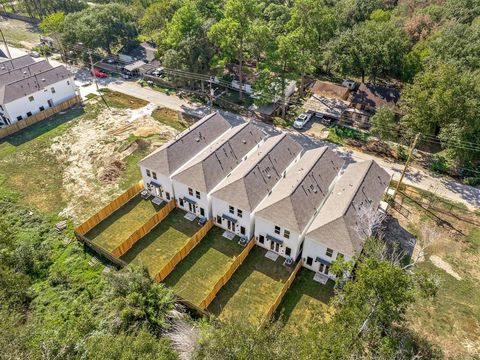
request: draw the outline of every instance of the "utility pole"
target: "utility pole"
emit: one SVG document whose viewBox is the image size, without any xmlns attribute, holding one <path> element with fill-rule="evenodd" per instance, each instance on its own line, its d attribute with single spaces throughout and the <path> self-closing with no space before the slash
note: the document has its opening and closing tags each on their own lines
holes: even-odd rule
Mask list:
<svg viewBox="0 0 480 360">
<path fill-rule="evenodd" d="M 89 56 L 91 68 L 91 73 L 94 79 L 94 80 L 96 87 L 97 92 L 99 93 L 99 86 L 97 81 L 97 77 L 95 73 L 91 50 L 89 50 L 87 51 Z"/>
<path fill-rule="evenodd" d="M 6 49 L 7 55 L 9 59 L 12 59 L 7 43 L 2 30 L 0 28 L 0 32 Z"/>
<path fill-rule="evenodd" d="M 408 157 L 401 175 L 391 199 L 395 200 L 396 195 L 399 190 L 407 170 L 413 156 L 412 157 L 415 148 L 420 137 L 420 133 L 417 133 L 410 147 Z"/>
</svg>

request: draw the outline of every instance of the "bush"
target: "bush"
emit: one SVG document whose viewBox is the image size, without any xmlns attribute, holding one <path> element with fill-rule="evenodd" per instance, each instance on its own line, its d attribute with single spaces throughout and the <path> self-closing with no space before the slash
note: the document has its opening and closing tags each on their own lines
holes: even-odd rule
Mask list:
<svg viewBox="0 0 480 360">
<path fill-rule="evenodd" d="M 396 154 L 397 160 L 403 161 L 403 162 L 407 160 L 408 159 L 408 155 L 406 150 L 405 149 L 403 145 L 397 144 Z"/>
<path fill-rule="evenodd" d="M 441 173 L 445 173 L 449 170 L 449 166 L 447 161 L 445 157 L 441 156 L 435 156 L 431 164 L 431 168 L 434 172 Z"/>
<path fill-rule="evenodd" d="M 467 177 L 463 179 L 463 182 L 467 185 L 473 186 L 477 186 L 480 185 L 480 177 L 476 176 L 478 177 Z"/>
</svg>

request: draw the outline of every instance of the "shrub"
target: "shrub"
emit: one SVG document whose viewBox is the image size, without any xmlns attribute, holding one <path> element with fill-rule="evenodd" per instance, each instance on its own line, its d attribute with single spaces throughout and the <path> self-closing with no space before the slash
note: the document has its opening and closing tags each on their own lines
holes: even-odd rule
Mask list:
<svg viewBox="0 0 480 360">
<path fill-rule="evenodd" d="M 449 167 L 448 163 L 445 157 L 441 156 L 435 156 L 431 164 L 431 169 L 435 172 L 441 173 L 445 173 L 448 171 Z"/>
</svg>

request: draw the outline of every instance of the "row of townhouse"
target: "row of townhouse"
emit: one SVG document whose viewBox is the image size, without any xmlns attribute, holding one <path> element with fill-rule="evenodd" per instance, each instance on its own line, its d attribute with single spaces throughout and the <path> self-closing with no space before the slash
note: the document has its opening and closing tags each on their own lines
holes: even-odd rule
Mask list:
<svg viewBox="0 0 480 360">
<path fill-rule="evenodd" d="M 327 146 L 306 150 L 288 134 L 269 135 L 252 122 L 233 126 L 217 112 L 199 121 L 186 131 L 139 162 L 146 190 L 152 195 L 168 201 L 175 197 L 178 207 L 198 216 L 213 219 L 218 226 L 246 238 L 254 236 L 257 244 L 286 258 L 303 258 L 304 266 L 328 276 L 331 263 L 339 256 L 350 259 L 361 251 L 365 236 L 361 232 L 362 225 L 358 213 L 361 208 L 367 206 L 376 211 L 390 180 L 390 175 L 373 161 L 352 164 L 343 171 L 346 162 Z"/>
<path fill-rule="evenodd" d="M 63 66 L 54 67 L 45 60 L 36 62 L 30 55 L 25 55 L 17 58 L 10 59 L 0 63 L 0 126 L 5 125 L 10 125 L 64 102 L 76 96 L 76 88 L 73 75 Z"/>
</svg>

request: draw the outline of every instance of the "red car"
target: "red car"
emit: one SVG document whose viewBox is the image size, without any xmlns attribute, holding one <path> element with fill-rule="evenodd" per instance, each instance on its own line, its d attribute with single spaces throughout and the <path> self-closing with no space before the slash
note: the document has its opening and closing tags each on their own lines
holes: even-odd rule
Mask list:
<svg viewBox="0 0 480 360">
<path fill-rule="evenodd" d="M 109 76 L 98 69 L 94 68 L 91 72 L 93 76 L 100 78 L 105 78 Z"/>
</svg>

